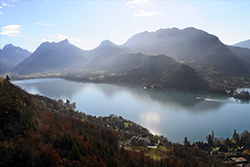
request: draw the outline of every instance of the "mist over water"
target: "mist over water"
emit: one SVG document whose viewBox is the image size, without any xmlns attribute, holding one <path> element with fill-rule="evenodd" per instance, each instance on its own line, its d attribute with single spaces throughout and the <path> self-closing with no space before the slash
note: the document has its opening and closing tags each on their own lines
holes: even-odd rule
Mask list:
<svg viewBox="0 0 250 167">
<path fill-rule="evenodd" d="M 215 133 L 215 137 L 232 137 L 235 128 L 239 134 L 245 130 L 250 130 L 250 119 L 249 103 L 223 96 L 207 94 L 196 94 L 176 92 L 155 91 L 145 91 L 142 86 L 131 86 L 104 84 L 83 83 L 68 81 L 60 79 L 31 79 L 33 80 L 13 81 L 12 82 L 30 93 L 44 95 L 57 100 L 62 98 L 65 102 L 67 98 L 72 102 L 76 102 L 77 110 L 93 116 L 109 116 L 111 113 L 133 121 L 149 129 L 154 134 L 162 135 L 175 142 L 182 142 L 187 135 L 189 141 L 204 141 L 207 134 L 211 133 L 213 129 Z M 205 100 L 196 100 L 197 96 L 205 97 Z"/>
</svg>

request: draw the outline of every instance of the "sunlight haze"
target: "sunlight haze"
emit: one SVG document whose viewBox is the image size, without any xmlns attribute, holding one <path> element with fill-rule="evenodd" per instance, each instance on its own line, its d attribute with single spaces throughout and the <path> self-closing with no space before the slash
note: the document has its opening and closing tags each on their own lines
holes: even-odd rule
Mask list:
<svg viewBox="0 0 250 167">
<path fill-rule="evenodd" d="M 249 11 L 250 1 L 163 1 L 144 0 L 132 1 L 121 0 L 117 1 L 71 1 L 51 0 L 43 1 L 3 0 L 0 1 L 1 39 L 0 48 L 2 48 L 7 44 L 11 43 L 16 46 L 19 46 L 32 52 L 43 42 L 47 41 L 51 42 L 53 41 L 57 42 L 67 38 L 69 42 L 85 50 L 89 50 L 98 46 L 103 40 L 107 39 L 119 45 L 124 44 L 129 38 L 135 34 L 146 31 L 150 32 L 163 28 L 171 28 L 176 27 L 180 29 L 188 27 L 194 27 L 205 31 L 218 37 L 225 44 L 231 45 L 250 38 L 249 28 L 250 30 L 250 13 Z"/>
</svg>

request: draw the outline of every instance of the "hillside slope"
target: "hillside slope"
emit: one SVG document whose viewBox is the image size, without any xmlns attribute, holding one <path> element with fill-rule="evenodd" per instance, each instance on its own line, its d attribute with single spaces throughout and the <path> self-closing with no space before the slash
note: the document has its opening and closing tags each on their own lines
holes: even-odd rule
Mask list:
<svg viewBox="0 0 250 167">
<path fill-rule="evenodd" d="M 145 55 L 139 53 L 135 54 L 127 54 L 118 56 L 115 60 L 110 66 L 110 68 L 115 67 L 121 71 L 117 72 L 121 74 L 115 78 L 121 82 L 130 82 L 135 81 L 136 83 L 161 85 L 160 87 L 167 89 L 175 89 L 182 90 L 186 89 L 191 90 L 201 90 L 209 88 L 206 83 L 195 71 L 195 70 L 188 66 L 177 62 L 173 59 L 165 55 L 157 55 L 153 56 Z"/>
<path fill-rule="evenodd" d="M 118 147 L 118 141 L 121 137 L 119 133 L 92 123 L 88 123 L 86 116 L 70 109 L 59 102 L 44 97 L 36 96 L 32 96 L 4 79 L 0 78 L 0 153 L 0 165 L 3 166 L 94 166 L 131 166 L 131 164 L 136 164 L 141 165 L 150 164 L 150 166 L 156 166 L 153 159 L 142 154 L 124 150 Z M 81 115 L 84 121 L 79 119 Z M 145 161 L 140 161 L 142 157 Z M 93 118 L 94 122 L 98 122 Z M 147 158 L 150 162 L 146 162 Z"/>
</svg>

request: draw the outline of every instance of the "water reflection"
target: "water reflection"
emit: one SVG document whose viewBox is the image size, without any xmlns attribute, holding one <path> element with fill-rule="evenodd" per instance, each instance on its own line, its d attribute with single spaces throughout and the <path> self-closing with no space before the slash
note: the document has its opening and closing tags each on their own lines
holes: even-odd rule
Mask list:
<svg viewBox="0 0 250 167">
<path fill-rule="evenodd" d="M 84 90 L 94 89 L 101 90 L 106 97 L 110 99 L 121 94 L 125 92 L 130 94 L 137 99 L 144 102 L 149 103 L 158 103 L 163 106 L 170 108 L 172 108 L 174 112 L 181 110 L 183 107 L 187 111 L 194 113 L 208 111 L 213 111 L 221 107 L 228 100 L 227 97 L 221 96 L 210 95 L 200 94 L 194 94 L 177 92 L 153 91 L 146 91 L 140 86 L 128 86 L 120 85 L 102 84 L 84 83 L 68 81 L 60 79 L 32 79 L 34 80 L 14 81 L 12 83 L 19 85 L 24 89 L 31 93 L 38 93 L 50 97 L 54 99 L 60 99 L 60 98 L 64 100 L 69 99 L 71 100 L 76 93 L 83 92 L 84 94 Z M 210 99 L 203 101 L 201 100 L 196 100 L 196 96 L 203 96 Z"/>
<path fill-rule="evenodd" d="M 37 93 L 41 95 L 47 96 L 54 99 L 60 99 L 60 98 L 65 100 L 68 99 L 72 99 L 72 97 L 75 93 L 79 91 L 85 87 L 87 87 L 87 85 L 83 84 L 82 85 L 78 83 L 69 81 L 67 81 L 60 79 L 30 79 L 32 80 L 13 81 L 11 82 L 19 86 L 30 93 L 34 94 L 38 94 Z"/>
<path fill-rule="evenodd" d="M 211 111 L 215 109 L 217 109 L 223 105 L 223 103 L 227 102 L 228 98 L 224 96 L 215 95 L 203 94 L 194 94 L 178 92 L 154 91 L 146 91 L 141 87 L 143 86 L 122 86 L 114 85 L 98 84 L 94 86 L 101 90 L 106 96 L 110 98 L 113 96 L 118 95 L 122 92 L 127 92 L 131 94 L 138 99 L 142 100 L 148 103 L 155 102 L 159 103 L 161 105 L 169 107 L 172 106 L 175 111 L 179 111 L 179 107 L 187 109 L 187 111 L 194 113 L 199 112 L 202 110 L 202 112 L 207 111 Z M 198 96 L 202 96 L 210 98 L 217 98 L 212 101 L 208 101 L 196 100 L 197 95 Z"/>
<path fill-rule="evenodd" d="M 161 117 L 158 112 L 148 111 L 144 112 L 139 113 L 139 122 L 147 128 L 149 129 L 152 134 L 162 134 L 159 128 L 159 126 L 161 122 Z"/>
</svg>

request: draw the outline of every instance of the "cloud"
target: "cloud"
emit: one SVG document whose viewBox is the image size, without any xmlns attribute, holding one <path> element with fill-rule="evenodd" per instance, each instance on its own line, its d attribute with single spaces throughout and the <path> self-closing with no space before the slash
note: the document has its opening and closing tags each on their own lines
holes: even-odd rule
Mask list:
<svg viewBox="0 0 250 167">
<path fill-rule="evenodd" d="M 4 7 L 0 6 L 0 10 L 1 9 Z"/>
<path fill-rule="evenodd" d="M 42 42 L 51 42 L 56 41 L 54 42 L 60 41 L 68 38 L 66 36 L 59 33 L 55 34 L 57 35 L 42 35 L 43 37 L 50 38 L 48 39 L 42 38 Z"/>
<path fill-rule="evenodd" d="M 56 26 L 53 24 L 40 23 L 36 22 L 38 23 L 34 23 L 38 25 L 49 26 Z"/>
<path fill-rule="evenodd" d="M 136 8 L 134 7 L 139 5 L 140 6 L 144 5 L 151 6 L 152 6 L 152 4 L 148 2 L 153 1 L 151 0 L 135 0 L 133 1 L 127 1 L 125 6 L 129 6 L 131 8 Z"/>
<path fill-rule="evenodd" d="M 48 35 L 39 35 L 46 38 L 42 38 L 43 43 L 45 41 L 49 42 L 53 42 L 53 41 L 55 42 L 60 41 L 66 39 L 70 40 L 68 41 L 77 42 L 90 42 L 90 41 L 89 39 L 85 39 L 77 38 L 68 37 L 59 33 L 55 34 L 57 35 L 46 34 Z M 44 39 L 47 38 L 49 39 Z"/>
<path fill-rule="evenodd" d="M 42 38 L 42 42 L 54 42 L 51 40 L 49 40 Z"/>
<path fill-rule="evenodd" d="M 17 34 L 21 33 L 19 30 L 21 26 L 22 25 L 10 25 L 6 26 L 2 28 L 1 29 L 0 35 L 1 33 L 1 35 L 14 36 L 19 35 Z"/>
<path fill-rule="evenodd" d="M 134 16 L 135 17 L 146 17 L 151 16 L 156 14 L 160 14 L 160 12 L 156 11 L 149 12 L 141 11 L 138 10 L 137 12 L 139 13 L 135 13 Z"/>
<path fill-rule="evenodd" d="M 64 35 L 57 33 L 58 38 L 61 40 L 67 39 L 68 38 Z"/>
<path fill-rule="evenodd" d="M 149 0 L 136 0 L 132 1 L 128 1 L 126 4 L 126 6 L 133 5 L 145 5 L 149 3 Z"/>
<path fill-rule="evenodd" d="M 14 5 L 11 5 L 6 3 L 2 3 L 3 6 L 6 7 L 14 7 Z"/>
</svg>

